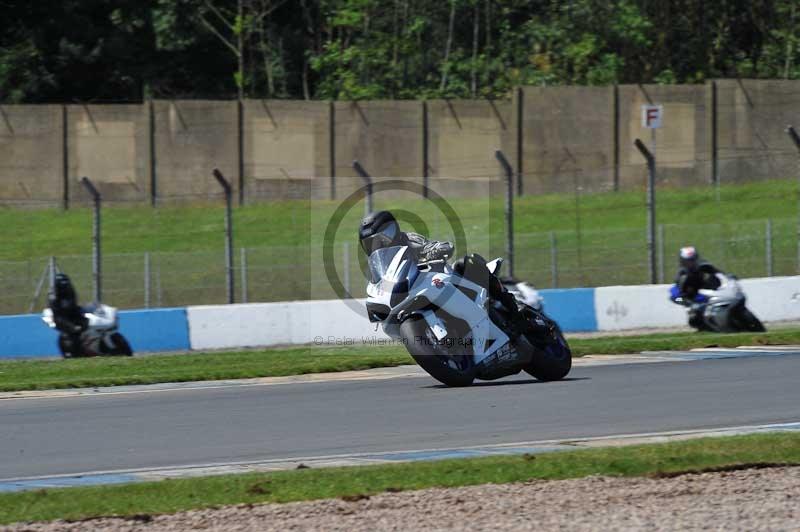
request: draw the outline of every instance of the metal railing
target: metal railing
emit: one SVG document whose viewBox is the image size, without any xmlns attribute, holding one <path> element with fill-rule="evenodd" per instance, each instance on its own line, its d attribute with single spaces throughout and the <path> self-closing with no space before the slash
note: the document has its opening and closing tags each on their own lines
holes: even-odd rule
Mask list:
<svg viewBox="0 0 800 532">
<path fill-rule="evenodd" d="M 618 284 L 646 284 L 650 282 L 646 230 L 583 229 L 580 240 L 575 231 L 556 231 L 516 234 L 516 277 L 531 282 L 540 288 L 613 285 Z M 223 304 L 229 301 L 227 254 L 221 249 L 217 251 L 106 253 L 103 257 L 103 295 L 106 302 L 122 308 L 166 307 L 196 304 Z M 696 245 L 703 256 L 724 270 L 746 278 L 798 273 L 796 222 L 794 218 L 756 220 L 731 224 L 663 224 L 658 226 L 656 246 L 658 282 L 670 282 L 677 265 L 677 248 L 688 243 Z M 232 256 L 234 270 L 238 276 L 241 290 L 236 302 L 259 302 L 334 298 L 335 294 L 330 287 L 322 265 L 317 262 L 317 251 L 308 245 L 240 247 Z M 0 314 L 14 314 L 40 310 L 46 302 L 49 257 L 20 261 L 0 261 Z M 345 241 L 335 245 L 336 268 L 348 293 L 356 297 L 364 296 L 365 278 L 360 261 L 358 243 Z M 93 292 L 93 263 L 91 254 L 57 257 L 58 268 L 70 274 L 82 299 L 90 300 Z M 504 255 L 505 242 L 473 234 L 469 241 L 470 250 L 489 257 Z"/>
</svg>

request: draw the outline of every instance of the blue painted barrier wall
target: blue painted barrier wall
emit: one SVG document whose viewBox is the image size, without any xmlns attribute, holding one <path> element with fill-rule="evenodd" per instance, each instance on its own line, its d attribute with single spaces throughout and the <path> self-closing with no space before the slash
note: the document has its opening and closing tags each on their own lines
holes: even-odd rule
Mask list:
<svg viewBox="0 0 800 532">
<path fill-rule="evenodd" d="M 141 310 L 135 311 L 121 311 L 119 315 L 120 331 L 128 340 L 134 352 L 153 351 L 167 351 L 186 350 L 190 349 L 189 332 L 185 308 L 175 308 L 173 309 Z"/>
<path fill-rule="evenodd" d="M 188 350 L 192 348 L 189 331 L 190 326 L 185 308 L 121 311 L 119 315 L 120 331 L 128 340 L 134 352 Z M 0 316 L 0 359 L 42 357 L 60 356 L 57 346 L 57 333 L 45 325 L 38 315 Z M 597 330 L 598 323 L 595 310 L 595 289 L 591 288 L 573 289 L 546 289 L 540 291 L 545 299 L 545 311 L 560 324 L 563 330 L 569 332 Z M 224 331 L 226 323 L 219 323 L 220 329 Z M 285 315 L 285 309 L 279 309 L 280 314 Z M 227 310 L 232 310 L 227 306 L 222 306 Z"/>
<path fill-rule="evenodd" d="M 190 346 L 186 310 L 182 308 L 172 309 L 142 310 L 134 311 L 121 311 L 119 315 L 120 332 L 127 338 L 134 352 L 188 350 Z M 37 313 L 32 315 L 0 316 L 0 359 L 44 357 L 61 356 L 57 344 L 58 333 L 46 326 Z"/>
<path fill-rule="evenodd" d="M 554 319 L 565 332 L 589 332 L 597 330 L 597 318 L 595 310 L 595 288 L 576 288 L 574 289 L 544 289 L 539 291 L 544 298 L 544 310 L 547 315 Z"/>
<path fill-rule="evenodd" d="M 0 359 L 17 358 L 25 358 L 35 356 L 61 356 L 57 344 L 58 334 L 47 326 L 42 320 L 41 315 L 31 315 L 0 316 Z"/>
</svg>

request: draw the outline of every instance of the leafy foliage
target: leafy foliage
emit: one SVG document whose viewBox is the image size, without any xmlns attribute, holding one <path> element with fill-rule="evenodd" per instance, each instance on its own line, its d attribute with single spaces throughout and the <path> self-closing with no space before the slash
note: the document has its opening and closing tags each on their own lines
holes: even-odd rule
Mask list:
<svg viewBox="0 0 800 532">
<path fill-rule="evenodd" d="M 43 0 L 34 2 L 4 1 L 0 37 L 0 99 L 11 102 L 84 101 L 134 101 L 148 97 L 232 97 L 376 99 L 380 98 L 501 97 L 520 84 L 697 83 L 713 77 L 800 77 L 800 9 L 796 0 L 722 0 L 712 3 L 700 0 L 387 0 Z"/>
</svg>

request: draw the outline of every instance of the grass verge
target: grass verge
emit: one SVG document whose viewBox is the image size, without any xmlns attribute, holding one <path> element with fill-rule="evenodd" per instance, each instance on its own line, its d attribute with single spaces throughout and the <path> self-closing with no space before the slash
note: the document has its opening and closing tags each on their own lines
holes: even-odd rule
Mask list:
<svg viewBox="0 0 800 532">
<path fill-rule="evenodd" d="M 327 372 L 336 372 L 394 366 L 414 363 L 403 346 L 396 345 L 376 348 L 367 346 L 345 347 L 307 347 L 180 355 L 125 358 L 101 358 L 62 360 L 33 360 L 0 362 L 0 391 L 13 391 L 198 381 L 296 375 Z M 800 344 L 800 329 L 784 329 L 773 332 L 725 334 L 689 333 L 654 334 L 638 336 L 616 336 L 569 340 L 575 357 L 591 354 L 617 354 L 636 353 L 648 350 L 676 350 L 715 346 L 732 347 L 743 345 L 765 345 Z"/>
<path fill-rule="evenodd" d="M 191 509 L 243 503 L 286 502 L 338 497 L 359 498 L 383 492 L 497 483 L 574 478 L 592 475 L 669 477 L 677 473 L 722 468 L 729 469 L 760 464 L 800 464 L 800 434 L 779 433 L 696 440 L 619 448 L 605 448 L 538 455 L 508 456 L 344 468 L 312 469 L 174 480 L 115 486 L 44 490 L 0 495 L 0 523 L 59 519 L 73 520 L 108 515 L 126 516 L 167 513 Z"/>
<path fill-rule="evenodd" d="M 800 328 L 788 328 L 762 333 L 701 333 L 693 332 L 661 333 L 633 336 L 609 336 L 585 339 L 568 339 L 574 356 L 583 356 L 589 354 L 623 354 L 638 353 L 644 351 L 658 351 L 683 350 L 710 347 L 733 347 L 749 345 L 795 345 L 800 344 Z"/>
<path fill-rule="evenodd" d="M 0 391 L 12 391 L 181 382 L 297 375 L 313 373 L 336 372 L 395 366 L 414 362 L 402 348 L 348 350 L 344 348 L 300 347 L 296 348 L 139 357 L 127 358 L 117 357 L 59 360 L 29 360 L 0 362 Z"/>
</svg>

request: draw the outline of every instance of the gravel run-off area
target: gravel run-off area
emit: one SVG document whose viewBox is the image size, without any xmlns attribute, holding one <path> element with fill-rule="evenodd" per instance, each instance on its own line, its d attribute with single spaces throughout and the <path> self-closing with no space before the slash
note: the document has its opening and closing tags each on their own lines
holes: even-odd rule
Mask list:
<svg viewBox="0 0 800 532">
<path fill-rule="evenodd" d="M 682 475 L 670 478 L 626 478 L 594 477 L 557 481 L 535 481 L 524 483 L 413 491 L 285 504 L 242 505 L 153 516 L 138 516 L 132 519 L 101 518 L 69 523 L 63 521 L 11 525 L 11 531 L 167 531 L 190 530 L 235 531 L 290 530 L 342 530 L 347 532 L 385 530 L 568 530 L 580 531 L 645 530 L 747 530 L 800 530 L 800 467 L 772 467 Z"/>
</svg>

